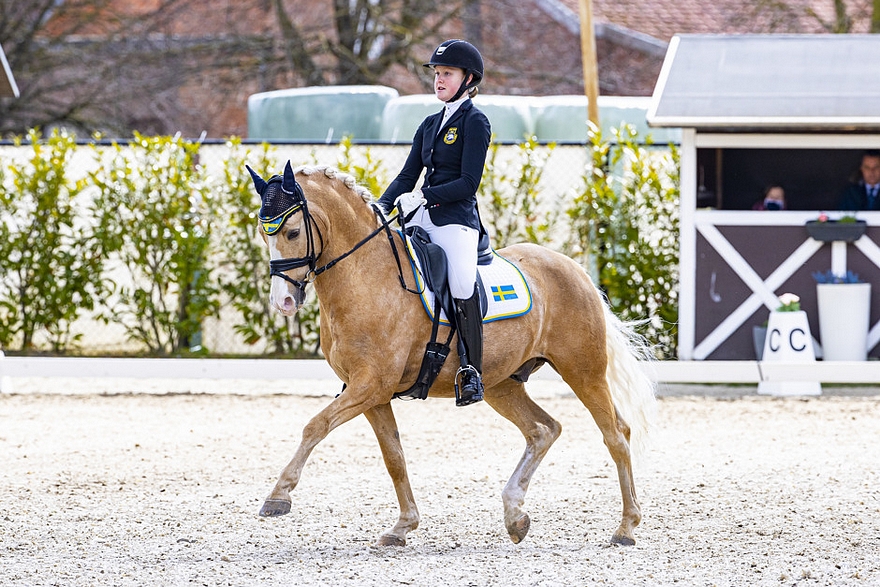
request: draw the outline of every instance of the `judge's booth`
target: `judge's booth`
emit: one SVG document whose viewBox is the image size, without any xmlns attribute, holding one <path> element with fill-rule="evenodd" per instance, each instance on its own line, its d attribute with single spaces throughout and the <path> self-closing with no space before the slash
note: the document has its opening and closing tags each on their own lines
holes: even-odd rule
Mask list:
<svg viewBox="0 0 880 587">
<path fill-rule="evenodd" d="M 681 164 L 681 231 L 679 351 L 680 360 L 757 360 L 762 350 L 754 338 L 784 293 L 796 293 L 807 316 L 818 359 L 823 357 L 823 343 L 833 336 L 829 327 L 821 334 L 816 273 L 857 274 L 861 282 L 873 284 L 866 303 L 865 359 L 880 358 L 880 211 L 845 212 L 838 207 L 841 194 L 850 181 L 859 181 L 859 167 L 865 151 L 880 149 L 880 39 L 880 35 L 738 35 L 680 35 L 672 38 L 646 119 L 651 127 L 682 127 Z M 785 188 L 785 210 L 753 210 L 766 189 L 775 184 Z"/>
</svg>

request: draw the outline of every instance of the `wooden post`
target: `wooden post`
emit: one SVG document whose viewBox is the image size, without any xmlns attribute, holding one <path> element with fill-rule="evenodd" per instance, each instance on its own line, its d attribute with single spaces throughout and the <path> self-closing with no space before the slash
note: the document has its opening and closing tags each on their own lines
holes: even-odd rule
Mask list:
<svg viewBox="0 0 880 587">
<path fill-rule="evenodd" d="M 597 57 L 592 15 L 592 0 L 580 0 L 580 31 L 583 71 L 585 93 L 588 99 L 588 119 L 597 126 L 599 125 L 598 94 L 599 90 Z"/>
<path fill-rule="evenodd" d="M 880 0 L 873 0 L 872 5 L 872 10 L 870 26 L 869 33 L 880 33 Z"/>
</svg>

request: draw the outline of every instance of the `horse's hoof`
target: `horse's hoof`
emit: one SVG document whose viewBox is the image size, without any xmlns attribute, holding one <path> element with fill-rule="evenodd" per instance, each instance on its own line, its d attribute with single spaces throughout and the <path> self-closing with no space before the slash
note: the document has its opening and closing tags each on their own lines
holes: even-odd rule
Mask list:
<svg viewBox="0 0 880 587">
<path fill-rule="evenodd" d="M 267 499 L 264 503 L 259 513 L 260 516 L 265 517 L 272 517 L 285 515 L 289 513 L 291 508 L 291 502 L 283 500 L 277 500 Z"/>
<path fill-rule="evenodd" d="M 611 543 L 623 546 L 635 546 L 635 540 L 630 537 L 622 535 L 614 535 L 611 540 Z"/>
<path fill-rule="evenodd" d="M 384 534 L 376 541 L 375 546 L 383 546 L 402 547 L 406 545 L 406 539 L 390 534 Z"/>
<path fill-rule="evenodd" d="M 508 533 L 513 543 L 518 544 L 525 538 L 530 528 L 530 519 L 527 514 L 523 514 L 522 516 L 507 526 Z"/>
</svg>

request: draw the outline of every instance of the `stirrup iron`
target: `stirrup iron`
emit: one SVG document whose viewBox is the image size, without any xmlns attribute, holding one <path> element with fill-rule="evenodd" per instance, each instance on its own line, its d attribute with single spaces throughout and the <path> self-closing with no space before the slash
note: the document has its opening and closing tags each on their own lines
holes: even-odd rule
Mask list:
<svg viewBox="0 0 880 587">
<path fill-rule="evenodd" d="M 463 407 L 484 400 L 484 389 L 479 371 L 471 365 L 467 365 L 459 368 L 454 379 L 454 389 L 457 407 Z M 465 394 L 464 386 L 459 384 L 464 380 L 466 376 L 474 378 L 476 383 L 476 389 L 466 395 Z"/>
</svg>

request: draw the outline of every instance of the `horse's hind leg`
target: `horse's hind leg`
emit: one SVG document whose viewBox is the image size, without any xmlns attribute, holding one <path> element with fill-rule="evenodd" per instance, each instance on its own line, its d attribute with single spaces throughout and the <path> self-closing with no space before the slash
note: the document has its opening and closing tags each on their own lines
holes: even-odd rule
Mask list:
<svg viewBox="0 0 880 587">
<path fill-rule="evenodd" d="M 501 415 L 517 426 L 526 439 L 526 447 L 518 464 L 502 493 L 505 526 L 512 541 L 519 544 L 529 532 L 530 518 L 522 509 L 525 497 L 531 478 L 544 457 L 561 432 L 561 425 L 541 408 L 526 394 L 524 384 L 508 379 L 486 392 L 485 401 Z"/>
<path fill-rule="evenodd" d="M 381 449 L 386 467 L 392 479 L 400 508 L 400 514 L 397 524 L 379 538 L 376 544 L 380 546 L 405 546 L 407 533 L 418 527 L 420 519 L 408 477 L 405 460 L 394 415 L 390 404 L 383 404 L 368 410 L 365 414 L 375 433 Z"/>
<path fill-rule="evenodd" d="M 612 543 L 627 545 L 635 545 L 634 528 L 641 522 L 641 512 L 635 489 L 630 452 L 630 428 L 617 411 L 613 403 L 604 370 L 594 368 L 588 373 L 584 373 L 582 364 L 577 370 L 558 369 L 563 378 L 592 415 L 603 436 L 603 440 L 617 468 L 623 503 L 623 511 L 621 524 L 612 536 Z"/>
</svg>

